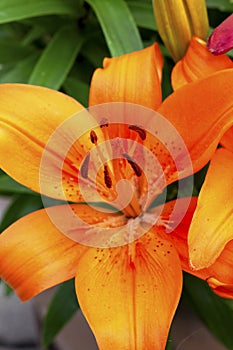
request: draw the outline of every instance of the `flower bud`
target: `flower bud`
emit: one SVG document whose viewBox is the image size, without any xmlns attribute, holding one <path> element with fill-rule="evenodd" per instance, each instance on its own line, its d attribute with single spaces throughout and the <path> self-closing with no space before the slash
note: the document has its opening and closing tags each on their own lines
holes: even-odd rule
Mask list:
<svg viewBox="0 0 233 350">
<path fill-rule="evenodd" d="M 183 57 L 187 49 L 193 35 L 195 35 L 204 40 L 207 38 L 209 29 L 207 12 L 205 0 L 153 0 L 154 13 L 159 33 L 174 61 L 177 61 Z"/>
<path fill-rule="evenodd" d="M 222 54 L 232 49 L 233 47 L 233 14 L 226 19 L 217 27 L 215 28 L 213 32 L 209 38 L 207 43 L 207 47 L 208 47 L 210 52 L 216 55 Z"/>
</svg>

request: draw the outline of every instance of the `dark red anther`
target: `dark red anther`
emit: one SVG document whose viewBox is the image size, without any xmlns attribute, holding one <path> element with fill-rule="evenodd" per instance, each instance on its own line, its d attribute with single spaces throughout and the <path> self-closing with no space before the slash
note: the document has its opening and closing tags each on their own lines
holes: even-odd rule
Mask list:
<svg viewBox="0 0 233 350">
<path fill-rule="evenodd" d="M 146 131 L 142 128 L 137 125 L 129 125 L 128 129 L 129 127 L 129 129 L 134 131 L 138 133 L 138 134 L 142 141 L 143 139 L 143 142 L 146 138 Z"/>
<path fill-rule="evenodd" d="M 127 153 L 124 153 L 122 154 L 123 156 L 128 162 L 135 173 L 136 176 L 139 177 L 142 175 L 142 171 L 138 164 L 135 162 L 134 161 Z"/>
<path fill-rule="evenodd" d="M 95 132 L 96 131 L 91 130 L 90 134 L 90 138 L 92 143 L 95 144 L 97 143 L 98 138 Z"/>
<path fill-rule="evenodd" d="M 107 188 L 111 188 L 112 186 L 112 180 L 109 173 L 108 166 L 106 165 L 104 165 L 104 180 L 107 187 Z"/>
</svg>

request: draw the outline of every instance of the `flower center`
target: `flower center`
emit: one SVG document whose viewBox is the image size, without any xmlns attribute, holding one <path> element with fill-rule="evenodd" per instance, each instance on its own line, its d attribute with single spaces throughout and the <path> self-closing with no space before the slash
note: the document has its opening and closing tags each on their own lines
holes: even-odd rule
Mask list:
<svg viewBox="0 0 233 350">
<path fill-rule="evenodd" d="M 147 193 L 148 185 L 147 176 L 143 173 L 143 168 L 146 164 L 146 160 L 143 143 L 146 139 L 147 135 L 146 131 L 141 127 L 137 125 L 115 125 L 109 124 L 107 118 L 102 118 L 100 125 L 101 132 L 104 137 L 104 142 L 98 138 L 98 130 L 91 130 L 89 133 L 89 142 L 96 146 L 87 154 L 82 163 L 80 169 L 80 173 L 82 180 L 86 180 L 88 185 L 95 186 L 96 190 L 103 199 L 124 213 L 127 217 L 132 218 L 138 217 L 143 211 L 143 198 Z"/>
</svg>

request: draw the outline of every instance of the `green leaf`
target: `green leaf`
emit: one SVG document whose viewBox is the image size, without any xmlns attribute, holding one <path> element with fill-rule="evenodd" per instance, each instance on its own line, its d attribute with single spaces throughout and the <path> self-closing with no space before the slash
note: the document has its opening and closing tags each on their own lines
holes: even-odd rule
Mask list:
<svg viewBox="0 0 233 350">
<path fill-rule="evenodd" d="M 40 27 L 35 25 L 30 29 L 24 37 L 22 41 L 22 45 L 25 46 L 32 44 L 35 40 L 39 39 L 45 32 L 45 28 Z"/>
<path fill-rule="evenodd" d="M 232 311 L 233 313 L 233 299 L 225 299 L 223 300 L 225 303 Z"/>
<path fill-rule="evenodd" d="M 7 297 L 14 293 L 14 290 L 9 286 L 1 279 L 0 280 L 0 285 L 1 283 L 3 288 L 4 294 L 4 296 Z"/>
<path fill-rule="evenodd" d="M 4 174 L 3 173 L 0 177 L 0 193 L 5 194 L 17 193 L 18 194 L 26 194 L 37 195 L 37 193 L 32 191 L 28 188 L 18 183 L 8 176 Z"/>
<path fill-rule="evenodd" d="M 17 195 L 13 196 L 12 202 L 4 214 L 2 221 L 0 225 L 0 232 L 1 232 L 14 222 L 23 216 L 29 213 L 42 208 L 42 202 L 40 197 L 38 196 L 22 195 Z"/>
<path fill-rule="evenodd" d="M 49 15 L 37 17 L 29 18 L 23 20 L 19 22 L 19 23 L 31 28 L 32 31 L 37 30 L 46 35 L 46 39 L 47 41 L 49 37 L 57 32 L 59 28 L 69 25 L 71 25 L 75 26 L 77 22 L 77 21 L 80 17 L 84 16 L 84 12 L 81 8 L 76 18 L 64 16 L 58 15 Z M 32 35 L 29 30 L 26 35 Z M 34 36 L 38 36 L 39 33 L 34 35 Z"/>
<path fill-rule="evenodd" d="M 139 50 L 143 48 L 143 46 L 141 38 L 132 15 L 126 3 L 122 0 L 116 0 L 112 1 L 106 0 L 85 0 L 94 10 L 102 28 L 108 46 L 111 54 L 113 57 L 122 55 L 131 52 Z"/>
<path fill-rule="evenodd" d="M 209 165 L 209 163 L 203 167 L 200 171 L 194 174 L 194 183 L 196 188 L 198 192 L 199 193 L 204 182 L 206 175 Z"/>
<path fill-rule="evenodd" d="M 173 64 L 172 60 L 167 57 L 164 57 L 164 63 L 163 74 L 162 85 L 162 89 L 163 99 L 164 99 L 169 96 L 172 92 L 171 79 L 171 73 L 174 65 Z"/>
<path fill-rule="evenodd" d="M 89 89 L 89 85 L 77 79 L 68 77 L 66 80 L 63 86 L 66 93 L 73 97 L 80 102 L 83 106 L 88 107 Z"/>
<path fill-rule="evenodd" d="M 212 291 L 206 282 L 185 273 L 184 284 L 184 291 L 188 298 L 191 303 L 199 316 L 207 326 L 212 333 L 214 335 L 228 348 L 226 349 L 233 350 L 232 324 L 233 326 L 233 311 L 226 303 L 223 298 L 221 298 L 212 292 Z"/>
<path fill-rule="evenodd" d="M 9 286 L 5 283 L 4 284 L 4 294 L 7 298 L 8 297 L 14 293 L 14 290 Z"/>
<path fill-rule="evenodd" d="M 85 83 L 89 85 L 91 85 L 90 84 L 94 70 L 94 68 L 92 64 L 88 61 L 86 60 L 82 62 L 78 62 L 78 64 L 75 64 L 72 69 L 67 79 L 70 77 L 80 80 Z"/>
<path fill-rule="evenodd" d="M 171 336 L 171 327 L 169 333 L 167 340 L 167 342 L 165 350 L 173 350 L 173 348 Z"/>
<path fill-rule="evenodd" d="M 43 52 L 32 73 L 29 79 L 29 84 L 39 85 L 55 89 L 59 89 L 64 81 L 74 63 L 79 50 L 80 50 L 83 42 L 83 38 L 77 31 L 75 27 L 71 26 L 65 26 L 60 29 L 54 36 L 51 40 L 48 45 Z"/>
<path fill-rule="evenodd" d="M 206 0 L 207 6 L 209 8 L 214 8 L 218 9 L 222 11 L 227 11 L 232 12 L 233 10 L 233 1 L 231 0 Z"/>
<path fill-rule="evenodd" d="M 172 350 L 173 349 L 172 342 L 169 338 L 166 345 L 166 349 L 164 350 Z"/>
<path fill-rule="evenodd" d="M 57 291 L 52 300 L 50 304 L 46 315 L 43 323 L 42 334 L 42 346 L 46 348 L 51 344 L 55 337 L 59 332 L 77 311 L 79 308 L 74 286 L 74 280 L 70 280 L 62 284 Z"/>
<path fill-rule="evenodd" d="M 31 54 L 32 50 L 31 48 L 23 46 L 17 39 L 9 38 L 0 38 L 0 46 L 1 50 L 0 59 L 0 64 L 10 63 L 14 63 L 25 58 L 30 54 Z"/>
<path fill-rule="evenodd" d="M 40 0 L 24 0 L 26 1 L 18 0 L 0 0 L 0 23 L 5 23 L 19 20 L 32 17 L 53 14 L 65 14 L 75 16 L 77 13 L 82 3 L 81 0 Z"/>
<path fill-rule="evenodd" d="M 156 24 L 153 10 L 152 1 L 146 2 L 139 0 L 137 1 L 128 1 L 128 5 L 130 9 L 135 21 L 138 26 L 144 28 L 149 29 L 154 31 L 158 30 Z"/>
<path fill-rule="evenodd" d="M 0 76 L 0 83 L 27 83 L 27 82 L 36 62 L 38 58 L 38 53 L 34 53 L 23 60 L 18 62 L 12 68 L 7 70 L 6 72 L 2 72 Z"/>
<path fill-rule="evenodd" d="M 81 52 L 84 57 L 96 68 L 98 67 L 102 67 L 103 63 L 103 59 L 110 56 L 108 49 L 105 43 L 101 38 L 94 36 L 93 35 L 90 39 L 85 42 L 82 48 Z"/>
</svg>

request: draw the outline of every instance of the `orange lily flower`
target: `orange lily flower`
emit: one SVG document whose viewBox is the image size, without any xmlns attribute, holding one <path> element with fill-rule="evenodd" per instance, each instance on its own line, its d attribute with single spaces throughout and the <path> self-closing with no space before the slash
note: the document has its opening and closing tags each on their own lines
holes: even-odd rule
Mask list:
<svg viewBox="0 0 233 350">
<path fill-rule="evenodd" d="M 180 297 L 182 286 L 182 268 L 206 280 L 216 292 L 233 298 L 232 284 L 233 246 L 230 241 L 211 267 L 195 271 L 190 268 L 188 259 L 187 233 L 196 205 L 196 198 L 181 198 L 153 208 L 149 205 L 154 197 L 163 191 L 165 186 L 202 168 L 212 156 L 222 135 L 232 124 L 232 95 L 233 69 L 219 72 L 178 89 L 162 103 L 160 82 L 163 59 L 156 44 L 147 49 L 104 61 L 104 68 L 95 71 L 91 84 L 89 113 L 76 101 L 64 94 L 41 87 L 13 84 L 0 84 L 0 124 L 1 168 L 18 181 L 36 191 L 55 198 L 68 200 L 75 203 L 44 209 L 25 216 L 5 230 L 0 237 L 1 277 L 14 288 L 21 299 L 26 300 L 54 285 L 76 276 L 76 290 L 80 305 L 96 337 L 100 349 L 130 350 L 135 349 L 164 349 L 170 325 Z M 163 130 L 165 137 L 164 144 L 156 133 L 158 128 L 155 109 L 160 113 L 180 136 L 188 151 L 193 168 L 179 168 L 187 154 L 172 143 L 170 131 Z M 85 194 L 81 190 L 96 187 L 104 202 L 116 204 L 116 211 L 102 210 L 98 207 L 77 203 L 82 201 Z M 116 196 L 116 187 L 120 180 L 128 180 L 133 190 L 129 204 L 121 208 Z M 122 147 L 126 147 L 118 158 L 103 160 L 95 178 L 91 176 L 96 161 Z M 105 246 L 96 244 L 95 233 L 108 233 L 113 227 L 115 234 Z M 162 182 L 151 164 L 151 154 L 153 159 L 157 159 L 165 176 Z M 112 125 L 110 118 L 115 109 L 121 112 L 118 123 Z M 120 138 L 129 140 L 118 146 L 108 141 Z M 51 137 L 58 131 L 60 144 L 50 143 Z M 64 155 L 63 147 L 71 137 L 73 144 Z M 128 109 L 137 113 L 129 117 L 131 122 L 124 123 Z M 91 244 L 83 245 L 78 242 L 84 237 L 91 238 Z M 145 117 L 138 126 L 136 115 L 140 110 L 144 111 L 139 117 Z M 149 202 L 142 209 L 145 193 L 149 193 Z M 75 125 L 71 117 L 77 113 L 80 119 Z M 45 153 L 47 167 L 40 166 Z M 77 226 L 77 217 L 87 225 Z M 168 153 L 170 148 L 175 152 L 175 159 Z M 77 141 L 75 129 L 82 134 Z M 68 237 L 60 231 L 68 229 Z M 114 102 L 124 102 L 123 108 Z M 188 204 L 185 216 L 182 208 Z M 91 158 L 97 148 L 98 156 Z M 68 128 L 59 129 L 68 122 Z M 178 203 L 176 215 L 172 215 Z M 137 236 L 141 229 L 144 234 Z M 151 152 L 144 154 L 145 148 Z M 157 222 L 152 220 L 157 214 Z M 143 175 L 148 169 L 148 176 Z"/>
<path fill-rule="evenodd" d="M 211 160 L 205 181 L 198 198 L 197 207 L 192 220 L 188 237 L 191 264 L 196 269 L 206 268 L 213 264 L 219 256 L 227 247 L 228 242 L 232 241 L 233 237 L 232 227 L 233 225 L 233 200 L 231 194 L 233 186 L 233 128 L 230 128 L 223 136 L 220 142 L 223 148 L 216 151 Z M 217 57 L 210 53 L 203 41 L 196 37 L 194 37 L 184 58 L 175 66 L 172 76 L 173 87 L 176 89 L 188 83 L 211 75 L 218 71 L 229 69 L 229 74 L 233 67 L 233 63 L 229 57 L 222 55 Z M 230 105 L 227 113 L 232 113 L 232 108 Z M 233 284 L 227 288 L 233 290 Z M 220 289 L 223 290 L 223 282 Z M 225 292 L 219 294 L 224 296 Z M 200 232 L 202 233 L 200 240 Z"/>
</svg>

